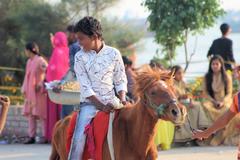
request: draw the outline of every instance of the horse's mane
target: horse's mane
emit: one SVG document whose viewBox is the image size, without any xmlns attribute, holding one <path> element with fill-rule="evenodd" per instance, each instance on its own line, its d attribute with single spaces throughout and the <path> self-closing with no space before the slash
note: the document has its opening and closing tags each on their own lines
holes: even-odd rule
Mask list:
<svg viewBox="0 0 240 160">
<path fill-rule="evenodd" d="M 169 71 L 164 70 L 156 69 L 151 68 L 149 65 L 145 65 L 143 66 L 137 70 L 137 74 L 135 78 L 134 95 L 139 98 L 143 98 L 144 92 L 151 86 L 158 81 L 161 80 L 165 81 L 168 86 L 172 86 L 173 82 L 173 74 Z"/>
</svg>

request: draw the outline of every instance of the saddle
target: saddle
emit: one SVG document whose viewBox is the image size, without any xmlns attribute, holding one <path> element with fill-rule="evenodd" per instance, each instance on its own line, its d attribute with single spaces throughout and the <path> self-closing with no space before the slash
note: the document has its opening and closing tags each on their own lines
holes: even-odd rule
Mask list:
<svg viewBox="0 0 240 160">
<path fill-rule="evenodd" d="M 109 124 L 109 114 L 104 112 L 99 111 L 97 114 L 91 122 L 90 124 L 89 124 L 85 127 L 86 141 L 85 147 L 83 155 L 83 160 L 93 159 L 96 160 L 102 160 L 103 150 L 103 145 L 105 140 L 107 136 Z M 67 131 L 67 139 L 66 148 L 68 154 L 70 151 L 72 139 L 74 132 L 75 127 L 78 114 L 78 112 L 74 112 L 71 118 Z M 118 114 L 116 112 L 119 112 L 115 110 L 115 119 Z"/>
</svg>

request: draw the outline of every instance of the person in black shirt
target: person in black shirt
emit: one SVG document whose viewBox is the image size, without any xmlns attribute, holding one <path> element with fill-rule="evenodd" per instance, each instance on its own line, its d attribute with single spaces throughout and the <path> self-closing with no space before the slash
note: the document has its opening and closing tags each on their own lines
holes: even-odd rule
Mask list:
<svg viewBox="0 0 240 160">
<path fill-rule="evenodd" d="M 235 62 L 235 60 L 233 56 L 233 52 L 232 45 L 233 45 L 232 40 L 231 40 L 228 38 L 227 37 L 231 31 L 231 30 L 230 26 L 226 23 L 223 23 L 220 27 L 220 29 L 222 33 L 222 37 L 215 40 L 213 42 L 208 52 L 207 57 L 210 58 L 215 55 L 219 55 L 223 58 L 224 62 L 224 63 L 226 70 L 232 70 L 232 64 L 236 63 Z"/>
</svg>

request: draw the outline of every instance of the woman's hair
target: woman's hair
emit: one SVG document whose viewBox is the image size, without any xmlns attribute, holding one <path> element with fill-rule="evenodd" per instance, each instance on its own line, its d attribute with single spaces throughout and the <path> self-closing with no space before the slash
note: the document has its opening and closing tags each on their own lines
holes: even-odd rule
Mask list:
<svg viewBox="0 0 240 160">
<path fill-rule="evenodd" d="M 175 74 L 175 73 L 182 69 L 182 67 L 178 65 L 176 65 L 171 68 L 171 72 L 174 72 L 174 76 Z"/>
<path fill-rule="evenodd" d="M 224 62 L 221 56 L 217 55 L 216 55 L 212 57 L 209 64 L 209 68 L 207 74 L 205 76 L 206 85 L 207 91 L 212 98 L 214 98 L 214 95 L 212 87 L 213 75 L 213 71 L 211 66 L 213 61 L 216 60 L 218 60 L 220 62 L 221 66 L 221 71 L 220 69 L 221 75 L 222 79 L 223 78 L 225 93 L 226 95 L 228 91 L 227 89 L 227 85 L 229 82 L 227 76 L 226 70 L 225 69 Z"/>
<path fill-rule="evenodd" d="M 38 45 L 34 42 L 30 42 L 25 45 L 25 49 L 30 51 L 31 52 L 36 55 L 40 55 L 39 50 L 39 49 Z"/>
<path fill-rule="evenodd" d="M 97 35 L 98 37 L 98 38 L 102 39 L 102 28 L 100 22 L 96 19 L 92 17 L 88 16 L 85 17 L 78 22 L 75 26 L 74 31 L 77 32 L 81 32 L 85 34 L 86 35 L 90 36 Z"/>
</svg>

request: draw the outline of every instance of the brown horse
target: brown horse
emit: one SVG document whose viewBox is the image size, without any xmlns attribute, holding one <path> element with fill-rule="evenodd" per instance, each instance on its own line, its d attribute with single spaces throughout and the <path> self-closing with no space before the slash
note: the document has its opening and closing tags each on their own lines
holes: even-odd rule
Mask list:
<svg viewBox="0 0 240 160">
<path fill-rule="evenodd" d="M 119 111 L 119 114 L 113 123 L 113 141 L 115 160 L 156 160 L 158 155 L 154 142 L 155 128 L 156 124 L 159 119 L 169 120 L 175 124 L 181 124 L 185 119 L 186 113 L 186 109 L 177 102 L 172 86 L 172 75 L 165 71 L 153 70 L 149 67 L 144 67 L 138 74 L 136 78 L 135 95 L 140 98 L 136 103 Z M 62 160 L 67 160 L 66 145 L 66 132 L 70 118 L 71 117 L 66 117 L 65 119 L 57 123 L 53 132 L 51 160 L 61 159 Z M 103 160 L 111 160 L 106 139 L 103 146 Z"/>
</svg>

